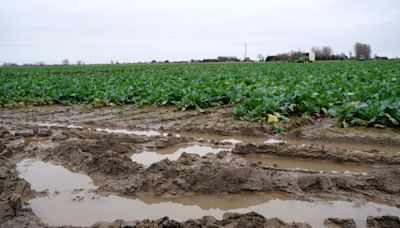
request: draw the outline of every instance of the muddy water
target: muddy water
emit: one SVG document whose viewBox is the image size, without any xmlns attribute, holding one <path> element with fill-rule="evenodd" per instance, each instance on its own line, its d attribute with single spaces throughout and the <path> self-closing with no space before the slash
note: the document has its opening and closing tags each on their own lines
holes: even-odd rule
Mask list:
<svg viewBox="0 0 400 228">
<path fill-rule="evenodd" d="M 97 128 L 96 131 L 103 132 L 111 133 L 122 134 L 134 135 L 143 136 L 160 136 L 161 134 L 160 132 L 152 130 L 140 131 L 132 131 L 124 129 L 115 129 L 101 128 Z"/>
<path fill-rule="evenodd" d="M 400 147 L 375 145 L 356 143 L 346 143 L 340 142 L 318 141 L 293 138 L 286 138 L 284 139 L 288 144 L 295 145 L 305 145 L 318 144 L 322 144 L 328 146 L 344 149 L 356 151 L 368 151 L 375 150 L 383 152 L 394 153 L 400 153 Z"/>
<path fill-rule="evenodd" d="M 37 191 L 49 190 L 50 191 L 62 191 L 76 189 L 94 189 L 95 187 L 91 178 L 85 175 L 80 174 L 71 172 L 62 166 L 43 162 L 43 161 L 27 159 L 17 164 L 17 169 L 20 177 L 31 183 L 31 188 Z"/>
<path fill-rule="evenodd" d="M 132 160 L 145 166 L 149 166 L 154 163 L 155 163 L 164 159 L 168 159 L 172 161 L 176 160 L 184 153 L 199 154 L 197 155 L 203 156 L 209 153 L 213 153 L 215 154 L 219 152 L 225 150 L 229 150 L 222 148 L 216 148 L 208 146 L 194 145 L 181 145 L 177 146 L 169 147 L 152 151 L 144 151 L 140 153 L 136 153 L 131 156 Z"/>
<path fill-rule="evenodd" d="M 283 137 L 279 140 L 271 138 L 267 136 L 239 136 L 235 135 L 227 136 L 223 136 L 215 134 L 183 132 L 181 135 L 187 137 L 191 137 L 196 139 L 211 140 L 222 142 L 230 142 L 233 144 L 241 143 L 244 144 L 266 144 L 281 143 L 285 142 L 292 145 L 302 145 L 321 144 L 342 149 L 352 150 L 357 151 L 368 151 L 375 150 L 383 152 L 400 153 L 400 147 L 375 145 L 356 143 L 329 142 L 323 141 L 309 140 L 301 139 L 290 137 Z"/>
<path fill-rule="evenodd" d="M 118 134 L 126 134 L 130 135 L 147 136 L 160 136 L 161 134 L 160 132 L 152 130 L 135 130 L 119 129 L 99 128 L 94 129 L 99 132 L 113 133 Z M 74 129 L 85 129 L 85 127 L 77 125 L 69 124 L 56 123 L 42 122 L 27 122 L 27 124 L 45 127 L 60 127 Z M 93 130 L 90 128 L 86 128 L 86 130 Z"/>
<path fill-rule="evenodd" d="M 373 169 L 375 167 L 365 165 L 346 163 L 337 163 L 320 160 L 300 159 L 295 159 L 291 158 L 281 157 L 266 155 L 241 155 L 241 157 L 248 161 L 255 163 L 261 162 L 264 166 L 273 166 L 281 168 L 289 169 L 298 168 L 310 170 L 317 170 L 329 172 L 334 171 L 343 172 L 366 173 Z"/>
<path fill-rule="evenodd" d="M 81 126 L 74 125 L 70 124 L 72 125 L 57 123 L 46 123 L 48 122 L 40 123 L 32 122 L 31 124 L 44 127 L 62 127 L 74 129 L 83 129 L 83 127 Z"/>
<path fill-rule="evenodd" d="M 237 155 L 250 162 L 256 163 L 260 162 L 266 166 L 273 166 L 281 168 L 292 169 L 298 168 L 302 169 L 332 172 L 341 172 L 366 173 L 373 169 L 373 166 L 363 165 L 348 163 L 337 163 L 329 161 L 320 160 L 298 159 L 259 154 L 250 154 L 248 155 Z M 131 159 L 136 162 L 142 164 L 147 167 L 154 163 L 155 163 L 167 158 L 172 161 L 176 160 L 181 156 L 183 152 L 201 155 L 202 157 L 208 153 L 217 153 L 224 150 L 230 150 L 227 148 L 217 148 L 208 146 L 194 145 L 178 145 L 176 146 L 168 147 L 151 151 L 145 151 L 131 155 Z M 278 143 L 282 141 L 274 140 L 274 143 Z M 267 140 L 271 143 L 273 141 Z"/>
<path fill-rule="evenodd" d="M 28 202 L 36 215 L 44 222 L 50 225 L 66 225 L 87 226 L 99 221 L 113 221 L 117 219 L 131 220 L 156 219 L 166 216 L 179 221 L 184 221 L 190 218 L 199 218 L 206 215 L 211 215 L 220 219 L 226 211 L 243 213 L 255 211 L 269 218 L 276 217 L 288 222 L 292 221 L 307 222 L 316 227 L 321 227 L 324 219 L 329 217 L 348 218 L 354 218 L 359 226 L 365 226 L 366 217 L 370 215 L 376 216 L 381 215 L 400 215 L 400 209 L 370 202 L 362 203 L 356 203 L 344 201 L 312 202 L 293 200 L 279 194 L 256 193 L 201 195 L 184 197 L 173 199 L 167 199 L 150 195 L 143 195 L 136 198 L 126 198 L 115 196 L 101 196 L 86 190 L 94 188 L 91 179 L 84 175 L 73 173 L 60 166 L 33 160 L 25 160 L 18 164 L 18 169 L 20 176 L 30 182 L 33 189 L 38 190 L 50 189 L 58 192 L 47 196 L 33 199 Z M 72 190 L 81 188 L 85 190 L 79 191 Z"/>
<path fill-rule="evenodd" d="M 193 197 L 189 197 L 174 199 L 164 199 L 152 196 L 140 197 L 133 199 L 114 196 L 99 196 L 92 193 L 82 192 L 80 193 L 62 193 L 34 199 L 29 202 L 36 215 L 43 221 L 51 225 L 90 225 L 98 221 L 113 221 L 117 219 L 131 220 L 158 219 L 162 217 L 167 216 L 178 221 L 184 221 L 191 218 L 200 218 L 206 215 L 211 215 L 219 219 L 221 219 L 224 212 L 235 212 L 244 213 L 254 211 L 263 215 L 269 218 L 277 217 L 287 222 L 295 221 L 302 222 L 307 222 L 314 227 L 322 227 L 323 220 L 328 217 L 349 218 L 354 218 L 359 228 L 365 226 L 367 216 L 390 215 L 400 215 L 400 209 L 383 205 L 372 203 L 357 203 L 342 201 L 318 202 L 310 202 L 295 200 L 287 200 L 269 196 L 265 194 L 256 194 L 252 197 L 249 193 L 224 196 L 225 195 L 204 195 Z M 81 200 L 76 200 L 78 195 Z"/>
<path fill-rule="evenodd" d="M 186 132 L 182 132 L 178 134 L 185 137 L 191 137 L 195 139 L 210 140 L 218 141 L 223 142 L 229 142 L 233 144 L 241 143 L 248 144 L 246 143 L 260 144 L 264 143 L 268 138 L 269 137 L 259 136 L 252 136 L 236 135 L 232 135 L 226 136 L 215 134 L 202 133 Z"/>
</svg>

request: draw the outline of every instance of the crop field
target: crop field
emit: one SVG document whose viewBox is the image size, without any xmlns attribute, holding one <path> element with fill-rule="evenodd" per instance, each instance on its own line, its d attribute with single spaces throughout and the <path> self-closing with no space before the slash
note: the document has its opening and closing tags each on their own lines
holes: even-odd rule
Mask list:
<svg viewBox="0 0 400 228">
<path fill-rule="evenodd" d="M 0 227 L 305 227 L 400 227 L 400 61 L 327 61 L 307 64 L 289 63 L 218 63 L 61 66 L 0 68 Z"/>
<path fill-rule="evenodd" d="M 140 105 L 147 104 L 154 104 L 158 106 L 174 105 L 184 110 L 193 108 L 200 109 L 226 104 L 235 104 L 234 114 L 239 118 L 252 121 L 261 121 L 266 119 L 269 114 L 289 117 L 295 115 L 311 115 L 318 114 L 335 117 L 343 117 L 343 126 L 356 125 L 372 126 L 378 124 L 395 127 L 399 125 L 400 119 L 400 61 L 371 61 L 367 62 L 337 62 L 306 64 L 281 63 L 275 64 L 193 64 L 141 65 L 83 66 L 0 69 L 0 105 L 4 106 L 60 104 L 67 105 L 81 103 L 110 106 L 132 103 Z"/>
</svg>

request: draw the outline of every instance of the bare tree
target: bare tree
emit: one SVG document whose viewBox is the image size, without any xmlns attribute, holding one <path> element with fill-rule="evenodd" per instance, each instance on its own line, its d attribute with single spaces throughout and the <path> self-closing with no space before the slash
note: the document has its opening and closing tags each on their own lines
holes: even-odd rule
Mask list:
<svg viewBox="0 0 400 228">
<path fill-rule="evenodd" d="M 311 51 L 315 53 L 316 60 L 317 58 L 319 60 L 322 55 L 322 52 L 320 48 L 318 47 L 313 47 L 312 46 Z"/>
<path fill-rule="evenodd" d="M 62 60 L 61 64 L 64 65 L 69 65 L 69 63 L 70 63 L 68 59 L 63 59 L 65 60 Z"/>
<path fill-rule="evenodd" d="M 312 47 L 311 49 L 315 54 L 316 59 L 319 60 L 329 60 L 333 54 L 332 48 L 328 46 L 325 46 L 321 48 L 319 47 Z"/>
<path fill-rule="evenodd" d="M 325 59 L 329 59 L 330 57 L 333 53 L 332 48 L 327 46 L 323 47 L 322 48 L 322 55 L 324 58 Z"/>
<path fill-rule="evenodd" d="M 369 44 L 357 43 L 356 43 L 354 47 L 355 51 L 355 57 L 358 59 L 370 59 L 371 57 L 371 48 Z"/>
<path fill-rule="evenodd" d="M 37 61 L 37 63 L 36 61 L 34 65 L 40 66 L 44 66 L 45 64 L 45 62 L 43 61 Z"/>
<path fill-rule="evenodd" d="M 265 58 L 264 57 L 262 54 L 258 54 L 257 57 L 258 60 L 260 61 L 264 61 Z"/>
<path fill-rule="evenodd" d="M 78 60 L 76 64 L 77 65 L 82 65 L 84 63 L 80 60 Z"/>
</svg>

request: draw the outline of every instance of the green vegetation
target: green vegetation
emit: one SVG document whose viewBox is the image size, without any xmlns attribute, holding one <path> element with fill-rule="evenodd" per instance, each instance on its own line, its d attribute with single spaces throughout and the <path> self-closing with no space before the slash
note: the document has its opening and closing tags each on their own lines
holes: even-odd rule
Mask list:
<svg viewBox="0 0 400 228">
<path fill-rule="evenodd" d="M 282 117 L 294 115 L 312 115 L 317 114 L 343 117 L 343 126 L 381 124 L 389 126 L 398 126 L 400 121 L 400 61 L 369 61 L 365 62 L 325 62 L 309 64 L 278 63 L 272 64 L 261 63 L 247 64 L 186 64 L 144 65 L 82 66 L 24 68 L 0 68 L 0 106 L 10 106 L 28 104 L 40 105 L 57 103 L 67 105 L 79 103 L 106 105 L 133 103 L 137 104 L 174 105 L 182 109 L 195 108 L 200 109 L 223 104 L 235 104 L 234 112 L 238 118 L 253 121 L 267 120 L 269 114 Z"/>
</svg>

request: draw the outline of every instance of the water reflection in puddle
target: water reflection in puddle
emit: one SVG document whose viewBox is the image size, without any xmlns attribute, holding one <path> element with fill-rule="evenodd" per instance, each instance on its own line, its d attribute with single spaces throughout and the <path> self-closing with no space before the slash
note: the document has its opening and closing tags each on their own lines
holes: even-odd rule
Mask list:
<svg viewBox="0 0 400 228">
<path fill-rule="evenodd" d="M 261 136 L 255 136 L 235 135 L 226 136 L 215 134 L 202 133 L 188 132 L 181 132 L 180 136 L 181 135 L 185 137 L 190 137 L 195 139 L 210 140 L 218 141 L 223 142 L 228 142 L 234 144 L 242 143 L 245 144 L 251 143 L 254 144 L 263 144 L 268 138 L 269 137 Z"/>
<path fill-rule="evenodd" d="M 228 211 L 242 213 L 253 211 L 260 213 L 268 218 L 277 217 L 288 222 L 295 221 L 308 223 L 316 227 L 321 227 L 324 219 L 329 217 L 348 218 L 354 218 L 358 226 L 365 226 L 366 217 L 370 215 L 376 216 L 383 215 L 400 215 L 400 209 L 374 203 L 354 203 L 345 201 L 313 202 L 291 200 L 284 196 L 277 194 L 256 193 L 201 195 L 184 197 L 173 199 L 167 199 L 155 196 L 145 195 L 133 199 L 114 196 L 100 196 L 88 191 L 75 192 L 71 190 L 77 188 L 90 189 L 94 187 L 89 177 L 80 174 L 72 173 L 60 166 L 39 161 L 25 160 L 18 164 L 18 169 L 20 176 L 30 182 L 34 190 L 50 189 L 59 191 L 59 193 L 30 200 L 29 203 L 34 212 L 43 222 L 57 226 L 65 225 L 88 226 L 98 221 L 113 221 L 117 219 L 131 220 L 156 219 L 167 216 L 178 221 L 184 221 L 190 218 L 199 218 L 206 215 L 211 215 L 221 219 L 223 214 Z"/>
<path fill-rule="evenodd" d="M 103 132 L 111 133 L 122 134 L 134 135 L 143 136 L 160 136 L 161 134 L 160 132 L 152 130 L 142 131 L 132 131 L 124 129 L 119 129 L 97 128 L 96 131 Z"/>
<path fill-rule="evenodd" d="M 281 157 L 266 155 L 261 155 L 251 154 L 249 155 L 241 155 L 241 157 L 248 161 L 255 163 L 261 162 L 264 166 L 271 166 L 288 169 L 300 168 L 302 169 L 322 171 L 331 172 L 331 171 L 342 172 L 349 171 L 347 172 L 362 173 L 367 173 L 375 167 L 365 165 L 346 163 L 337 163 L 326 161 L 321 160 L 303 159 L 297 159 Z"/>
<path fill-rule="evenodd" d="M 329 146 L 336 148 L 357 151 L 368 151 L 375 150 L 383 152 L 394 153 L 400 152 L 400 148 L 395 146 L 384 146 L 367 144 L 355 143 L 347 143 L 334 141 L 334 142 L 325 141 L 311 140 L 300 139 L 288 137 L 282 137 L 282 139 L 273 139 L 266 136 L 251 136 L 235 135 L 225 136 L 214 134 L 204 133 L 182 132 L 181 134 L 186 137 L 191 137 L 195 139 L 211 140 L 223 142 L 229 142 L 233 144 L 239 144 L 237 143 L 248 144 L 285 144 L 302 146 L 303 145 L 313 145 L 321 144 Z"/>
<path fill-rule="evenodd" d="M 40 191 L 46 190 L 53 191 L 60 191 L 78 189 L 94 189 L 95 187 L 91 178 L 85 175 L 71 172 L 62 166 L 48 163 L 42 161 L 36 160 L 26 159 L 17 164 L 17 170 L 19 173 L 19 177 L 24 179 L 30 183 L 33 190 Z"/>
<path fill-rule="evenodd" d="M 186 197 L 174 199 L 165 199 L 155 196 L 149 196 L 132 199 L 115 196 L 99 196 L 92 193 L 84 192 L 78 193 L 64 192 L 46 197 L 36 198 L 29 202 L 35 214 L 45 222 L 51 225 L 83 225 L 87 226 L 99 221 L 113 221 L 117 219 L 132 220 L 157 219 L 166 216 L 178 221 L 184 221 L 191 218 L 201 218 L 202 216 L 211 215 L 220 220 L 225 212 L 232 212 L 245 213 L 254 211 L 268 218 L 276 217 L 288 222 L 296 221 L 299 222 L 306 222 L 315 227 L 322 227 L 323 220 L 328 217 L 347 218 L 354 218 L 358 226 L 364 227 L 367 216 L 392 215 L 400 215 L 400 209 L 374 203 L 357 203 L 342 201 L 318 202 L 312 202 L 282 199 L 274 196 L 272 197 L 267 194 L 253 194 L 249 193 L 228 195 L 203 195 L 192 197 Z M 72 200 L 78 196 L 83 200 L 80 201 Z"/>
<path fill-rule="evenodd" d="M 84 129 L 82 128 L 84 127 L 75 125 L 69 124 L 71 125 L 66 124 L 56 123 L 48 123 L 44 122 L 46 123 L 32 123 L 35 125 L 45 127 L 62 127 L 74 129 Z"/>
<path fill-rule="evenodd" d="M 140 153 L 136 153 L 131 156 L 132 160 L 145 166 L 149 166 L 152 164 L 167 158 L 172 161 L 177 160 L 184 152 L 193 154 L 197 154 L 203 156 L 209 153 L 213 153 L 215 154 L 219 152 L 225 150 L 229 150 L 225 148 L 215 148 L 207 146 L 195 145 L 190 146 L 186 145 L 184 146 L 177 146 L 165 148 L 153 151 L 144 151 Z"/>
<path fill-rule="evenodd" d="M 323 144 L 323 145 L 341 149 L 343 149 L 355 151 L 369 151 L 374 150 L 382 152 L 393 153 L 399 153 L 400 151 L 400 147 L 392 146 L 387 145 L 387 146 L 374 145 L 370 144 L 353 143 L 349 143 L 333 141 L 320 141 L 301 139 L 286 138 L 285 140 L 288 144 L 293 145 L 310 145 Z"/>
<path fill-rule="evenodd" d="M 103 132 L 121 134 L 135 135 L 142 136 L 160 136 L 161 134 L 160 132 L 152 130 L 146 130 L 140 131 L 142 130 L 136 130 L 118 129 L 100 128 L 94 129 L 99 132 Z M 73 129 L 84 129 L 84 127 L 82 126 L 75 125 L 71 124 L 53 123 L 46 123 L 48 122 L 40 123 L 32 122 L 31 124 L 44 127 L 61 127 Z M 91 128 L 87 128 L 87 130 L 91 130 Z"/>
</svg>

